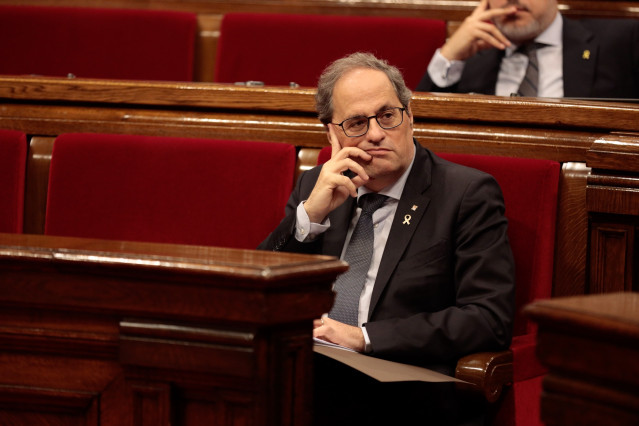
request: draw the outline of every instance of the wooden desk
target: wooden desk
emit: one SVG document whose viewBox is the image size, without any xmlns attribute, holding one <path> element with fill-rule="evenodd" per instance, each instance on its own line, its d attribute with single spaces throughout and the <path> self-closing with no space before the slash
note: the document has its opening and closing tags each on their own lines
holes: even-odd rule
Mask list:
<svg viewBox="0 0 639 426">
<path fill-rule="evenodd" d="M 638 425 L 639 419 L 639 293 L 612 293 L 604 295 L 594 295 L 538 301 L 525 308 L 525 312 L 539 325 L 537 351 L 540 361 L 549 368 L 549 374 L 544 380 L 541 407 L 542 420 L 548 425 L 608 425 Z"/>
<path fill-rule="evenodd" d="M 310 425 L 312 381 L 312 321 L 332 306 L 331 283 L 347 266 L 335 258 L 193 246 L 149 244 L 39 236 L 0 234 L 0 424 L 165 425 L 233 424 L 254 425 Z"/>
</svg>

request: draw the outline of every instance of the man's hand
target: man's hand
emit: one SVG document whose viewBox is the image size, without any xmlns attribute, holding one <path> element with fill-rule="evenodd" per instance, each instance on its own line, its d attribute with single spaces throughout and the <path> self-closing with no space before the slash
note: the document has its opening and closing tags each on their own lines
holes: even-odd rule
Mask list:
<svg viewBox="0 0 639 426">
<path fill-rule="evenodd" d="M 517 12 L 517 6 L 512 6 L 496 9 L 488 9 L 488 0 L 482 0 L 473 13 L 466 18 L 458 29 L 450 38 L 441 49 L 440 52 L 447 60 L 465 60 L 474 55 L 479 51 L 487 48 L 494 47 L 502 50 L 511 45 L 511 43 L 499 30 L 492 22 L 492 18 L 508 15 Z"/>
<path fill-rule="evenodd" d="M 358 327 L 345 324 L 326 317 L 322 318 L 323 319 L 314 320 L 314 325 L 313 336 L 320 339 L 346 347 L 347 347 L 359 352 L 363 352 L 365 348 L 365 342 L 362 330 Z"/>
<path fill-rule="evenodd" d="M 370 180 L 364 169 L 355 159 L 358 159 L 363 162 L 370 161 L 372 157 L 360 148 L 354 147 L 342 148 L 335 133 L 336 129 L 334 125 L 328 123 L 328 136 L 332 149 L 331 159 L 324 164 L 314 188 L 304 204 L 305 209 L 311 222 L 321 223 L 329 213 L 339 206 L 350 196 L 356 197 L 358 188 Z M 342 174 L 350 169 L 356 175 L 351 178 Z"/>
</svg>

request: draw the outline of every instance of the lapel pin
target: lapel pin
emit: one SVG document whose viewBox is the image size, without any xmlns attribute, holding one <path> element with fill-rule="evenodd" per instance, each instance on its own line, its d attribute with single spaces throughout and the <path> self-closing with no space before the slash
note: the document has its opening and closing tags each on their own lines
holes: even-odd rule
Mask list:
<svg viewBox="0 0 639 426">
<path fill-rule="evenodd" d="M 587 49 L 583 51 L 582 55 L 582 59 L 587 60 L 591 59 L 590 58 L 590 50 Z"/>
<path fill-rule="evenodd" d="M 416 211 L 418 207 L 417 205 L 413 205 L 411 209 L 412 211 Z"/>
<path fill-rule="evenodd" d="M 404 220 L 402 224 L 409 225 L 410 225 L 411 215 L 405 215 L 404 218 Z"/>
</svg>

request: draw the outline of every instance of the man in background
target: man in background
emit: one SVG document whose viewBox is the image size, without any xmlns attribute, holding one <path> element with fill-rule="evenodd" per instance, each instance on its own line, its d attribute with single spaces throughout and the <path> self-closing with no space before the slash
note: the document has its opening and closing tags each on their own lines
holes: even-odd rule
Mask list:
<svg viewBox="0 0 639 426">
<path fill-rule="evenodd" d="M 417 87 L 418 91 L 495 94 L 501 96 L 577 97 L 582 98 L 639 98 L 639 22 L 634 20 L 596 19 L 573 20 L 560 16 L 556 0 L 481 0 L 478 6 L 449 39 L 434 55 L 422 80 Z"/>
<path fill-rule="evenodd" d="M 507 222 L 500 187 L 490 175 L 440 159 L 413 139 L 413 118 L 410 106 L 411 94 L 397 68 L 369 54 L 357 53 L 333 62 L 320 77 L 316 101 L 320 120 L 324 123 L 332 150 L 330 161 L 302 174 L 286 206 L 286 217 L 261 245 L 259 249 L 338 256 L 346 260 L 351 267 L 335 282 L 336 300 L 328 315 L 315 321 L 314 336 L 378 358 L 424 366 L 453 376 L 457 359 L 470 353 L 506 349 L 510 344 L 514 311 L 514 265 L 507 234 Z M 457 424 L 459 414 L 481 423 L 482 407 L 466 405 L 460 410 L 453 385 L 412 382 L 383 384 L 320 354 L 315 361 L 315 424 L 388 424 Z"/>
</svg>

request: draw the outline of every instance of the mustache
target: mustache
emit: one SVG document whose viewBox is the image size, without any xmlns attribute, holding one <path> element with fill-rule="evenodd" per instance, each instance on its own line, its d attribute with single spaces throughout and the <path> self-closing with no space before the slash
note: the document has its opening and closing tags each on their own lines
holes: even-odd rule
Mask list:
<svg viewBox="0 0 639 426">
<path fill-rule="evenodd" d="M 508 0 L 506 6 L 516 6 L 518 10 L 527 11 L 529 11 L 527 7 L 523 5 L 517 0 Z"/>
</svg>

